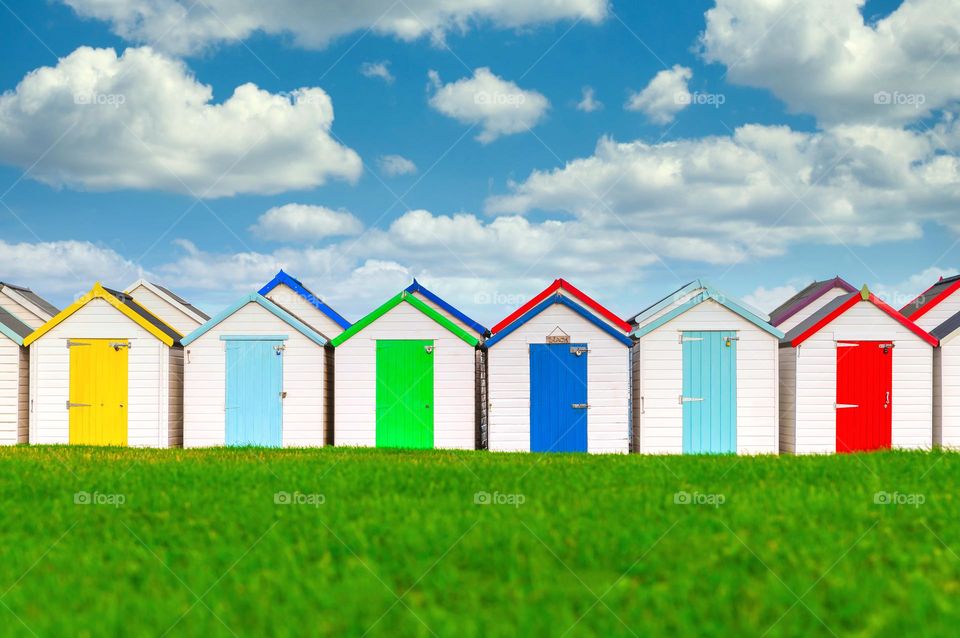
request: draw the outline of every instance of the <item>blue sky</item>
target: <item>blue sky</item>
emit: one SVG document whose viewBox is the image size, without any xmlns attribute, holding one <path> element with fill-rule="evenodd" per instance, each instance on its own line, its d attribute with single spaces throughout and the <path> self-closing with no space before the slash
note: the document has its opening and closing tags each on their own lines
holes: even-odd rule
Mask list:
<svg viewBox="0 0 960 638">
<path fill-rule="evenodd" d="M 865 282 L 900 302 L 957 264 L 957 113 L 960 21 L 947 0 L 787 2 L 752 0 L 633 2 L 565 0 L 550 14 L 523 0 L 483 5 L 435 0 L 359 2 L 350 21 L 280 1 L 271 16 L 222 0 L 178 4 L 176 0 L 49 1 L 2 0 L 0 21 L 0 278 L 25 284 L 61 304 L 99 280 L 122 287 L 143 273 L 213 311 L 256 287 L 282 266 L 354 320 L 414 276 L 489 324 L 561 275 L 627 316 L 698 275 L 767 309 L 812 279 L 841 275 L 857 285 Z M 255 84 L 261 96 L 225 110 L 238 85 Z M 411 161 L 415 171 L 391 176 L 381 162 L 393 154 Z M 310 110 L 327 97 L 335 120 L 328 126 Z M 286 96 L 304 86 L 318 89 L 305 104 Z M 603 107 L 578 109 L 587 86 Z M 478 90 L 503 103 L 478 112 Z M 899 104 L 877 104 L 876 91 L 888 91 Z M 390 74 L 371 77 L 362 70 L 377 63 Z M 213 94 L 185 99 L 181 86 Z M 287 112 L 270 105 L 277 95 L 288 101 Z"/>
</svg>

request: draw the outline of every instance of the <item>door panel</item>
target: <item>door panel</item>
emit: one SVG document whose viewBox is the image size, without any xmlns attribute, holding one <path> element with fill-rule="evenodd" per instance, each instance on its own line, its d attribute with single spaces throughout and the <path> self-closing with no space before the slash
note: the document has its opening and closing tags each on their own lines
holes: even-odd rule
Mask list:
<svg viewBox="0 0 960 638">
<path fill-rule="evenodd" d="M 874 341 L 842 341 L 837 344 L 836 447 L 838 452 L 865 451 L 890 448 L 892 441 L 892 372 L 893 346 L 890 342 Z"/>
<path fill-rule="evenodd" d="M 588 397 L 587 374 L 588 349 L 587 344 L 530 344 L 530 444 L 532 452 L 588 452 L 587 436 L 588 430 Z"/>
<path fill-rule="evenodd" d="M 434 445 L 434 340 L 378 340 L 376 346 L 376 447 L 393 447 L 431 449 Z"/>
<path fill-rule="evenodd" d="M 283 340 L 227 340 L 226 345 L 226 402 L 225 445 L 242 446 L 248 445 L 270 447 L 282 447 L 282 410 Z"/>
<path fill-rule="evenodd" d="M 737 333 L 732 331 L 684 331 L 682 335 L 683 379 L 682 383 L 683 453 L 737 453 L 736 429 L 737 415 Z"/>
<path fill-rule="evenodd" d="M 128 386 L 128 363 L 129 341 L 122 339 L 70 339 L 70 382 L 68 408 L 69 412 L 69 444 L 88 445 L 108 445 L 125 446 L 128 442 L 127 404 Z"/>
</svg>

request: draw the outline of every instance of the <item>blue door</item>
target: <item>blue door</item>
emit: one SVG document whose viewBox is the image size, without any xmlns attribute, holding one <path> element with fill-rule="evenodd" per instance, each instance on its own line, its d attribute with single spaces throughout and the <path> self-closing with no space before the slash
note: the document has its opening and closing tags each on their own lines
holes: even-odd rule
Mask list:
<svg viewBox="0 0 960 638">
<path fill-rule="evenodd" d="M 587 392 L 587 344 L 530 344 L 530 402 L 531 452 L 587 452 L 588 397 Z"/>
<path fill-rule="evenodd" d="M 736 439 L 736 414 L 737 379 L 736 362 L 737 334 L 731 331 L 683 331 L 682 336 L 683 378 L 681 399 L 683 416 L 683 453 L 735 453 L 737 448 Z"/>
<path fill-rule="evenodd" d="M 282 380 L 283 340 L 229 339 L 226 343 L 226 422 L 225 443 L 232 446 L 243 445 L 278 447 L 282 446 Z"/>
</svg>

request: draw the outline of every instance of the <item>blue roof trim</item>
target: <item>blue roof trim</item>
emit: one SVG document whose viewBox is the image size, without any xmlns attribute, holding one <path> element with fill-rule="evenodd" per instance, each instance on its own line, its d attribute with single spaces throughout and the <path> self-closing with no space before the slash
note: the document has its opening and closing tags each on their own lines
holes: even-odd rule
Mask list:
<svg viewBox="0 0 960 638">
<path fill-rule="evenodd" d="M 779 339 L 784 338 L 784 333 L 771 325 L 754 313 L 720 292 L 708 287 L 702 293 L 653 321 L 641 327 L 636 328 L 631 334 L 634 338 L 639 339 L 700 304 L 711 299 L 736 314 Z"/>
<path fill-rule="evenodd" d="M 755 308 L 718 289 L 707 280 L 702 278 L 698 278 L 688 283 L 629 319 L 628 323 L 638 326 L 648 317 L 673 304 L 678 296 L 682 296 L 701 289 L 712 295 L 715 300 L 722 298 L 727 300 L 764 322 L 769 322 L 771 316 Z"/>
<path fill-rule="evenodd" d="M 490 332 L 487 328 L 475 321 L 428 289 L 423 286 L 415 278 L 412 284 L 404 290 L 409 293 L 419 293 L 438 306 L 465 324 L 482 337 Z"/>
<path fill-rule="evenodd" d="M 633 341 L 621 332 L 612 327 L 608 323 L 566 296 L 561 294 L 556 294 L 546 299 L 489 339 L 485 343 L 486 347 L 491 347 L 525 323 L 551 306 L 558 303 L 568 307 L 579 314 L 618 341 L 627 346 L 633 346 Z"/>
<path fill-rule="evenodd" d="M 327 345 L 327 339 L 292 315 L 287 312 L 271 301 L 258 293 L 253 293 L 243 297 L 231 306 L 208 321 L 181 340 L 182 346 L 188 346 L 217 325 L 232 315 L 247 304 L 252 302 L 256 303 L 276 316 L 318 345 L 323 346 Z"/>
<path fill-rule="evenodd" d="M 322 301 L 314 294 L 304 287 L 302 283 L 282 270 L 280 270 L 275 277 L 257 292 L 264 297 L 271 291 L 279 285 L 283 284 L 289 287 L 302 297 L 309 303 L 327 316 L 345 330 L 351 327 L 352 324 Z"/>
</svg>

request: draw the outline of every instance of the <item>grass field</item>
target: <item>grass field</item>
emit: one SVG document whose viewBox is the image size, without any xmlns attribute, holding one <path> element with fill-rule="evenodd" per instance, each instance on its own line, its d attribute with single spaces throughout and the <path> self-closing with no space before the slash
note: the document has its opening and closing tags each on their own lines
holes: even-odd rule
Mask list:
<svg viewBox="0 0 960 638">
<path fill-rule="evenodd" d="M 0 450 L 0 634 L 31 636 L 104 635 L 194 636 L 385 635 L 453 636 L 766 635 L 952 635 L 960 624 L 960 454 L 899 452 L 812 458 L 511 456 L 481 452 L 397 452 L 347 449 L 167 451 L 22 447 Z"/>
</svg>

